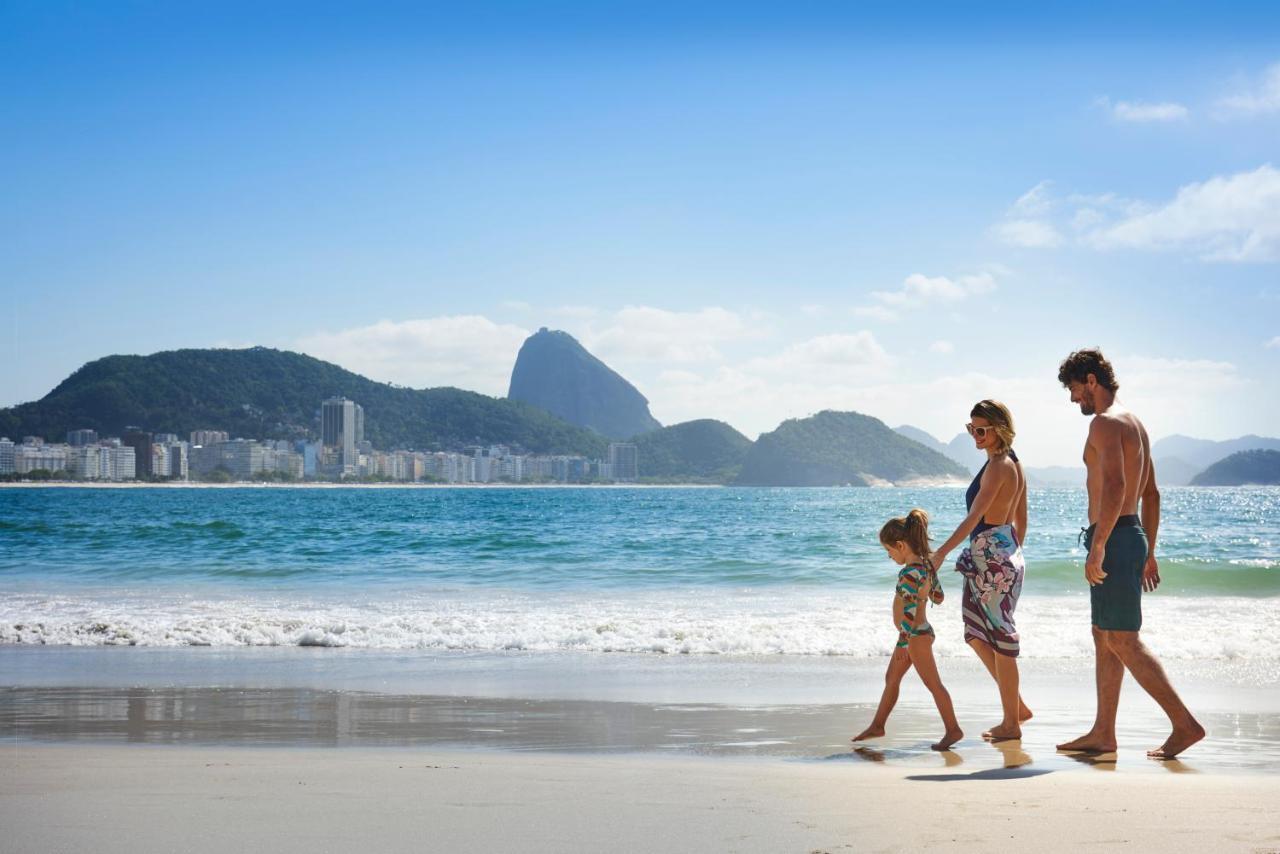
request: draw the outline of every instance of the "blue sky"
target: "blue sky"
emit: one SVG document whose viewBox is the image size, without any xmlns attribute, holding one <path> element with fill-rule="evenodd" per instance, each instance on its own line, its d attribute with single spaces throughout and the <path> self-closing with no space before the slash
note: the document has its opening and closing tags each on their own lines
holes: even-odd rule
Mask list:
<svg viewBox="0 0 1280 854">
<path fill-rule="evenodd" d="M 257 344 L 302 350 L 377 378 L 419 387 L 450 384 L 501 395 L 521 338 L 543 325 L 569 330 L 644 391 L 661 421 L 719 416 L 751 435 L 822 408 L 856 409 L 951 437 L 976 395 L 1008 399 L 1037 462 L 1071 462 L 1084 426 L 1055 387 L 1056 362 L 1073 347 L 1100 343 L 1116 360 L 1126 396 L 1158 435 L 1179 432 L 1215 438 L 1280 431 L 1280 11 L 1274 4 L 1020 7 L 780 5 L 494 4 L 475 11 L 421 4 L 120 4 L 0 2 L 0 289 L 10 312 L 0 406 L 40 397 L 83 362 L 111 353 Z"/>
</svg>

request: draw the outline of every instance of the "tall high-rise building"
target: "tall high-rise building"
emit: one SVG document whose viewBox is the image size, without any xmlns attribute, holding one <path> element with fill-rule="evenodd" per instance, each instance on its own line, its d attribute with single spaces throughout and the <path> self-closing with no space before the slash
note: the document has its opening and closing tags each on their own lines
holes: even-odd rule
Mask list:
<svg viewBox="0 0 1280 854">
<path fill-rule="evenodd" d="M 609 452 L 610 479 L 623 482 L 635 482 L 638 477 L 638 448 L 634 443 L 610 443 Z"/>
<path fill-rule="evenodd" d="M 364 440 L 364 412 L 360 405 L 344 398 L 332 398 L 323 402 L 321 413 L 321 434 L 323 446 L 336 450 L 340 470 L 333 473 L 344 475 L 357 474 L 359 462 L 359 446 Z"/>
<path fill-rule="evenodd" d="M 133 448 L 136 468 L 136 478 L 145 480 L 150 478 L 153 474 L 152 437 L 150 433 L 134 429 L 125 432 L 121 438 L 123 445 Z"/>
</svg>

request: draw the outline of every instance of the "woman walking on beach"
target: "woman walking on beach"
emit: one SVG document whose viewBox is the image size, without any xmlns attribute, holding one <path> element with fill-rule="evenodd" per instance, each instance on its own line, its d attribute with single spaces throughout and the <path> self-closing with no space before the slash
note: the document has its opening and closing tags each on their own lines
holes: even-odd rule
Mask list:
<svg viewBox="0 0 1280 854">
<path fill-rule="evenodd" d="M 1001 740 L 1021 738 L 1021 724 L 1033 716 L 1020 697 L 1017 661 L 1020 643 L 1013 616 L 1021 590 L 1025 568 L 1021 544 L 1025 540 L 1027 521 L 1027 493 L 1024 473 L 1012 446 L 1015 434 L 1013 419 L 1007 407 L 994 400 L 982 400 L 973 407 L 967 427 L 977 449 L 986 451 L 988 459 L 966 491 L 967 516 L 953 534 L 931 556 L 932 565 L 939 568 L 950 552 L 965 539 L 969 541 L 955 564 L 964 577 L 961 602 L 966 643 L 975 651 L 999 686 L 1003 717 L 998 725 L 983 733 L 984 739 Z"/>
</svg>

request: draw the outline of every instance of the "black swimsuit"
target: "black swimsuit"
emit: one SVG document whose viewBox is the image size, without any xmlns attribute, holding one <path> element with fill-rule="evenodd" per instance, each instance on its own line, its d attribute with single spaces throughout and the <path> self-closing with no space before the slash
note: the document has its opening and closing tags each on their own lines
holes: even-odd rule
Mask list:
<svg viewBox="0 0 1280 854">
<path fill-rule="evenodd" d="M 974 502 L 980 490 L 980 484 L 982 476 L 989 464 L 989 459 L 979 471 L 966 491 L 966 511 L 971 510 Z M 985 515 L 970 534 L 970 541 L 984 531 L 992 529 L 999 526 L 985 522 Z M 1020 462 L 1015 452 L 1011 448 L 1008 452 L 1010 459 L 1016 463 Z"/>
</svg>

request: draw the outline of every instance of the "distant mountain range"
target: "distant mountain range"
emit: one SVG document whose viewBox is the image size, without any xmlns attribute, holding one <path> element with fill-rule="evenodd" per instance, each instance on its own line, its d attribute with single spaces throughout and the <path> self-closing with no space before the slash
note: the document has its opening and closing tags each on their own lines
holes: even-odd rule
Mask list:
<svg viewBox="0 0 1280 854">
<path fill-rule="evenodd" d="M 110 356 L 87 363 L 40 400 L 0 410 L 0 433 L 16 440 L 31 434 L 56 443 L 73 429 L 91 428 L 103 435 L 121 435 L 128 427 L 184 435 L 198 429 L 226 430 L 236 437 L 303 438 L 316 436 L 321 401 L 342 395 L 364 406 L 366 439 L 383 449 L 451 450 L 473 445 L 512 444 L 532 453 L 605 457 L 609 440 L 629 439 L 637 444 L 641 480 L 788 486 L 872 485 L 968 479 L 986 458 L 963 432 L 946 444 L 910 424 L 891 430 L 878 419 L 860 413 L 828 411 L 785 422 L 753 442 L 725 423 L 705 418 L 663 428 L 651 414 L 645 396 L 566 333 L 543 329 L 526 340 L 514 366 L 508 399 L 451 388 L 412 389 L 376 382 L 310 356 L 265 348 L 176 350 L 145 356 Z M 1272 457 L 1239 451 L 1280 451 L 1280 439 L 1251 436 L 1219 443 L 1173 435 L 1154 444 L 1159 480 L 1165 485 L 1233 479 L 1237 482 L 1269 482 Z M 1085 480 L 1082 467 L 1027 467 L 1028 482 L 1035 486 L 1081 486 Z M 1229 456 L 1231 463 L 1219 471 L 1198 473 Z"/>
<path fill-rule="evenodd" d="M 1199 474 L 1215 463 L 1241 451 L 1250 450 L 1280 450 L 1280 439 L 1249 435 L 1230 440 L 1216 441 L 1174 435 L 1152 442 L 1158 484 L 1168 486 L 1203 485 L 1196 480 Z M 922 429 L 909 425 L 901 425 L 895 431 L 944 454 L 976 474 L 986 459 L 986 455 L 974 448 L 972 439 L 965 433 L 960 433 L 946 445 Z M 1045 488 L 1083 486 L 1085 481 L 1084 466 L 1074 467 L 1053 466 L 1043 467 L 1025 466 L 1029 486 Z"/>
</svg>

